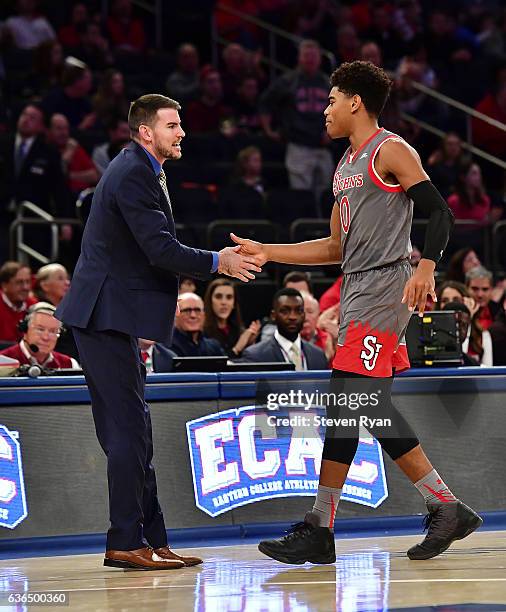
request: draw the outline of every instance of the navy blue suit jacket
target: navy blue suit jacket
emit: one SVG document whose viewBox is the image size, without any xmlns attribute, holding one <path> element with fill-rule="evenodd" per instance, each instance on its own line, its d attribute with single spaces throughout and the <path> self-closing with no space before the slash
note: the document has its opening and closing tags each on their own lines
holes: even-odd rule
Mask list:
<svg viewBox="0 0 506 612">
<path fill-rule="evenodd" d="M 175 352 L 160 344 L 155 344 L 153 347 L 153 351 L 152 355 L 153 361 L 153 369 L 155 373 L 164 373 L 171 372 L 173 366 L 172 362 L 173 358 L 177 356 Z"/>
<path fill-rule="evenodd" d="M 244 350 L 239 361 L 248 362 L 284 362 L 286 361 L 280 346 L 273 335 L 271 338 L 248 347 Z M 301 339 L 302 350 L 305 357 L 308 370 L 328 370 L 328 363 L 325 354 L 321 349 Z"/>
<path fill-rule="evenodd" d="M 132 141 L 110 164 L 96 188 L 82 240 L 82 247 L 69 290 L 57 309 L 56 316 L 69 326 L 99 330 L 115 330 L 131 335 L 170 344 L 178 292 L 178 274 L 209 278 L 214 259 L 211 252 L 183 246 L 175 237 L 175 226 L 171 211 L 150 161 L 142 147 Z"/>
</svg>

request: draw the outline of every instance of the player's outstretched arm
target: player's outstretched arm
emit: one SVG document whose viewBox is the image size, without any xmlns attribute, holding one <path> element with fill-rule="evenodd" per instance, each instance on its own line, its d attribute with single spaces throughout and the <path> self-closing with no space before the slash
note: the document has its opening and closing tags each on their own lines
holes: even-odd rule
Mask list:
<svg viewBox="0 0 506 612">
<path fill-rule="evenodd" d="M 320 239 L 291 244 L 265 244 L 247 239 L 241 238 L 232 233 L 230 235 L 233 241 L 241 247 L 239 253 L 254 259 L 255 264 L 260 267 L 269 261 L 280 263 L 299 265 L 324 265 L 339 264 L 342 259 L 340 233 L 339 208 L 336 202 L 332 212 L 330 224 L 330 236 Z"/>
<path fill-rule="evenodd" d="M 416 208 L 420 210 L 429 217 L 422 256 L 416 271 L 405 287 L 402 302 L 407 304 L 410 310 L 414 310 L 418 305 L 419 314 L 423 315 L 428 293 L 436 302 L 434 275 L 434 270 L 446 247 L 454 220 L 453 215 L 447 204 L 430 180 L 423 168 L 418 153 L 410 146 L 402 140 L 391 139 L 381 148 L 375 165 L 376 170 L 381 177 L 389 181 L 394 177 L 413 201 Z"/>
</svg>

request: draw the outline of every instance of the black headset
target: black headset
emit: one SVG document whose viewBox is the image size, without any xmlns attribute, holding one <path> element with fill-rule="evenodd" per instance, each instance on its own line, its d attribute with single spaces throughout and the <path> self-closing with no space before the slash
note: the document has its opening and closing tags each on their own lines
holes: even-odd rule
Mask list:
<svg viewBox="0 0 506 612">
<path fill-rule="evenodd" d="M 24 318 L 17 323 L 17 328 L 20 332 L 24 334 L 28 331 L 28 325 L 31 318 L 35 313 L 40 312 L 54 316 L 56 310 L 55 306 L 47 302 L 39 302 L 29 307 L 27 311 Z"/>
</svg>

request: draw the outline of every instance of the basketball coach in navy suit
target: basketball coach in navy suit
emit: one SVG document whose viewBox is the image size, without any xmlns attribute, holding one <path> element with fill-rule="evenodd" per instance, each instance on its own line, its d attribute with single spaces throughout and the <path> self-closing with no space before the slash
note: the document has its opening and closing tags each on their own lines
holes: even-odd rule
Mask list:
<svg viewBox="0 0 506 612">
<path fill-rule="evenodd" d="M 170 344 L 178 292 L 178 274 L 206 279 L 215 271 L 246 281 L 255 277 L 251 271 L 259 271 L 252 260 L 237 253 L 237 247 L 227 247 L 218 253 L 190 248 L 177 241 L 169 196 L 162 164 L 167 160 L 181 158 L 181 139 L 185 136 L 180 123 L 178 103 L 162 95 L 148 94 L 131 103 L 128 120 L 133 141 L 111 162 L 96 188 L 82 241 L 82 247 L 70 288 L 55 315 L 72 328 L 92 400 L 92 410 L 98 439 L 107 457 L 110 517 L 104 565 L 125 568 L 154 569 L 173 569 L 202 562 L 198 557 L 182 557 L 168 549 L 165 524 L 158 500 L 155 473 L 151 462 L 153 450 L 150 414 L 144 399 L 145 371 L 136 340 L 140 337 Z"/>
</svg>

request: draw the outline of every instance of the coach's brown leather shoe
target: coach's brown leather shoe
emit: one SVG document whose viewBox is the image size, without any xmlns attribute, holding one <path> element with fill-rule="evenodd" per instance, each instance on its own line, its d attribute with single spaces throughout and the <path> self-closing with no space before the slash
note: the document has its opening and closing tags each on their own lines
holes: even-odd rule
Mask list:
<svg viewBox="0 0 506 612">
<path fill-rule="evenodd" d="M 183 556 L 179 555 L 171 550 L 168 546 L 157 548 L 154 552 L 159 556 L 165 559 L 172 560 L 178 560 L 183 562 L 185 566 L 194 566 L 203 563 L 203 561 L 201 558 L 192 556 Z"/>
<path fill-rule="evenodd" d="M 184 562 L 176 558 L 172 559 L 160 557 L 152 548 L 147 547 L 130 551 L 118 551 L 112 550 L 106 551 L 104 561 L 104 566 L 126 569 L 151 570 L 156 570 L 179 569 L 185 566 Z"/>
</svg>

